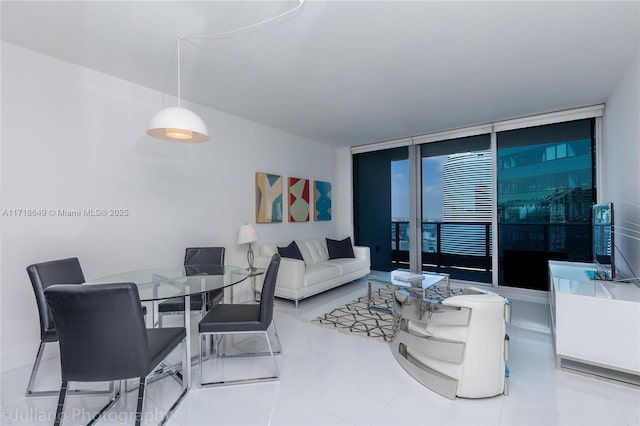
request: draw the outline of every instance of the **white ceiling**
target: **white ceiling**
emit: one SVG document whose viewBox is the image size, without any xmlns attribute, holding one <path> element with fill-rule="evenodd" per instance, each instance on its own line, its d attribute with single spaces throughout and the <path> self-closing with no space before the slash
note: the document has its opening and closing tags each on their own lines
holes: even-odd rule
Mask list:
<svg viewBox="0 0 640 426">
<path fill-rule="evenodd" d="M 182 98 L 335 146 L 364 144 L 492 121 L 604 102 L 639 48 L 640 2 L 586 1 L 556 2 L 306 1 L 297 13 L 253 30 L 230 36 L 182 44 Z M 177 36 L 216 33 L 256 23 L 296 6 L 296 1 L 223 2 L 219 1 L 2 1 L 2 40 L 169 93 L 176 94 L 175 44 Z"/>
</svg>

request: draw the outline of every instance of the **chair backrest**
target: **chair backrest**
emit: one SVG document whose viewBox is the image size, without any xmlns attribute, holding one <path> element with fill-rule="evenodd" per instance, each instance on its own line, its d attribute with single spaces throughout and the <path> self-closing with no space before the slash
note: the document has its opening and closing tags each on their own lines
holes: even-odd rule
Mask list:
<svg viewBox="0 0 640 426">
<path fill-rule="evenodd" d="M 273 317 L 273 313 L 276 283 L 281 259 L 280 255 L 276 253 L 272 257 L 264 278 L 260 303 L 260 323 L 267 327 L 268 327 L 271 322 Z"/>
<path fill-rule="evenodd" d="M 30 265 L 26 269 L 32 285 L 36 301 L 40 319 L 40 324 L 41 338 L 43 338 L 46 331 L 55 329 L 44 294 L 44 290 L 51 285 L 60 284 L 81 284 L 85 282 L 85 278 L 78 259 L 74 258 L 70 258 L 50 261 Z"/>
<path fill-rule="evenodd" d="M 56 285 L 48 287 L 44 292 L 57 328 L 60 351 L 62 379 L 69 381 L 108 381 L 142 377 L 147 374 L 151 362 L 149 354 L 148 339 L 137 287 L 132 282 L 94 285 Z"/>
<path fill-rule="evenodd" d="M 225 255 L 225 247 L 193 247 L 191 248 L 186 248 L 185 252 L 184 265 L 224 265 Z"/>
</svg>

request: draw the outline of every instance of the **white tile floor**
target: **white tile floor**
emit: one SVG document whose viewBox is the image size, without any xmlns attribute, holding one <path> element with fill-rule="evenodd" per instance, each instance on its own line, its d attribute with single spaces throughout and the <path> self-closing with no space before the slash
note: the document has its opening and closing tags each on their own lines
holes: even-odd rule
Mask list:
<svg viewBox="0 0 640 426">
<path fill-rule="evenodd" d="M 578 425 L 640 425 L 640 389 L 555 370 L 547 305 L 513 301 L 512 322 L 507 328 L 511 338 L 510 395 L 478 400 L 458 399 L 450 401 L 426 389 L 408 375 L 396 362 L 386 344 L 318 327 L 305 321 L 364 294 L 365 282 L 355 282 L 303 301 L 296 312 L 292 302 L 277 300 L 275 318 L 284 352 L 278 359 L 281 382 L 201 389 L 194 385 L 184 402 L 169 421 L 170 425 Z M 51 425 L 56 404 L 56 397 L 26 399 L 22 396 L 31 369 L 23 368 L 2 374 L 2 425 Z M 149 386 L 144 424 L 156 424 L 179 392 L 181 387 L 171 379 L 164 379 Z M 105 401 L 105 397 L 68 397 L 66 425 L 83 424 Z M 132 413 L 135 409 L 135 391 L 112 409 L 100 423 L 106 425 L 133 424 Z M 259 372 L 271 368 L 268 356 L 257 361 L 250 359 L 225 360 L 224 374 L 231 375 L 237 370 Z M 59 371 L 57 357 L 43 363 L 38 386 L 58 387 Z M 204 371 L 208 374 L 220 373 L 211 362 Z M 194 367 L 194 380 L 199 371 Z"/>
</svg>

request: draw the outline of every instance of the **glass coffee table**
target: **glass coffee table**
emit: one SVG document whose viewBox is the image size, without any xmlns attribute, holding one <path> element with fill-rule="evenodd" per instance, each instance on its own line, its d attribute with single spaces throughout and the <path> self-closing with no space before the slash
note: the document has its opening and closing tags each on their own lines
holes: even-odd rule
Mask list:
<svg viewBox="0 0 640 426">
<path fill-rule="evenodd" d="M 423 301 L 427 301 L 431 299 L 436 303 L 451 295 L 449 274 L 426 272 L 418 274 L 403 270 L 394 270 L 396 271 L 386 272 L 375 271 L 368 275 L 367 280 L 368 289 L 367 292 L 367 300 L 368 308 L 393 313 L 392 309 L 386 306 L 374 305 L 372 298 L 372 285 L 378 284 L 391 286 L 406 290 L 410 293 L 420 296 Z M 444 284 L 446 288 L 442 291 L 436 289 L 436 284 Z"/>
</svg>

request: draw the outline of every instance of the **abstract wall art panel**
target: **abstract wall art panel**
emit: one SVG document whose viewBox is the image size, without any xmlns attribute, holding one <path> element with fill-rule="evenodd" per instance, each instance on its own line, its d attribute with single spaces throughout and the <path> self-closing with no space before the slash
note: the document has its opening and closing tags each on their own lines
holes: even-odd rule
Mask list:
<svg viewBox="0 0 640 426">
<path fill-rule="evenodd" d="M 308 179 L 289 177 L 288 180 L 288 222 L 305 222 L 309 221 L 310 213 L 310 183 Z"/>
<path fill-rule="evenodd" d="M 314 181 L 314 219 L 317 221 L 326 221 L 331 220 L 331 205 L 332 201 L 331 184 L 330 182 Z"/>
<path fill-rule="evenodd" d="M 256 183 L 256 223 L 273 223 L 282 222 L 282 176 L 257 172 L 255 177 Z"/>
</svg>

